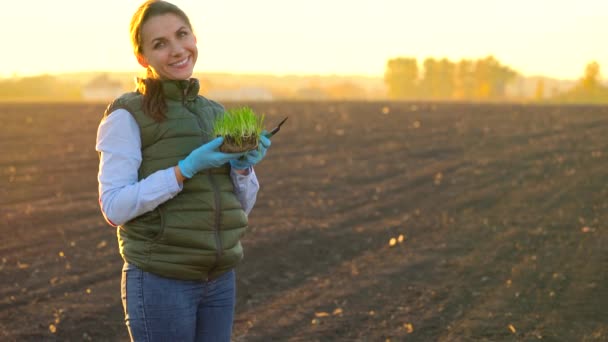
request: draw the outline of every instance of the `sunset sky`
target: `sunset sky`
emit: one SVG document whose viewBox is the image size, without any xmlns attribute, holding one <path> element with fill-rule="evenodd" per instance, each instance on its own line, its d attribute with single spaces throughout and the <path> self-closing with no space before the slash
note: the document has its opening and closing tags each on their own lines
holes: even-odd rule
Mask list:
<svg viewBox="0 0 608 342">
<path fill-rule="evenodd" d="M 604 0 L 425 0 L 310 0 L 304 1 L 252 0 L 174 0 L 175 4 L 181 7 L 189 15 L 198 37 L 199 55 L 196 72 L 213 72 L 297 74 L 351 74 L 382 76 L 388 59 L 396 57 L 417 57 L 420 63 L 426 57 L 446 57 L 454 61 L 463 58 L 477 59 L 492 54 L 501 62 L 526 75 L 544 75 L 559 78 L 579 78 L 588 62 L 595 60 L 602 66 L 604 79 L 608 73 L 608 1 Z M 0 30 L 3 39 L 0 68 L 0 77 L 80 71 L 140 71 L 133 56 L 128 34 L 128 25 L 132 14 L 142 1 L 127 0 L 81 1 L 61 0 L 11 1 L 10 10 L 4 7 L 0 14 Z"/>
</svg>

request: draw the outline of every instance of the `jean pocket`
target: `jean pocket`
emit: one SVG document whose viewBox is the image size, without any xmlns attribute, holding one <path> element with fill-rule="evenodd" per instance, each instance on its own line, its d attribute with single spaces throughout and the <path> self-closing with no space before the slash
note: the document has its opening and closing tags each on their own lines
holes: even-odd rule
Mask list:
<svg viewBox="0 0 608 342">
<path fill-rule="evenodd" d="M 235 270 L 231 269 L 218 277 L 210 281 L 209 283 L 214 284 L 231 283 L 235 281 Z"/>
</svg>

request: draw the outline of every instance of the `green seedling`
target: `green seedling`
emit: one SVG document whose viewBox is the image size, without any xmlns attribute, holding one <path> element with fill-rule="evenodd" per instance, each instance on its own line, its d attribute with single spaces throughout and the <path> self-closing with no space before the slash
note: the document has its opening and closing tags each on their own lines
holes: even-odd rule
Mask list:
<svg viewBox="0 0 608 342">
<path fill-rule="evenodd" d="M 259 137 L 263 130 L 264 119 L 264 115 L 257 115 L 250 107 L 246 107 L 235 108 L 225 111 L 224 115 L 217 119 L 214 126 L 214 135 L 224 137 L 224 142 L 219 151 L 228 152 L 239 152 L 246 151 L 257 148 Z"/>
</svg>

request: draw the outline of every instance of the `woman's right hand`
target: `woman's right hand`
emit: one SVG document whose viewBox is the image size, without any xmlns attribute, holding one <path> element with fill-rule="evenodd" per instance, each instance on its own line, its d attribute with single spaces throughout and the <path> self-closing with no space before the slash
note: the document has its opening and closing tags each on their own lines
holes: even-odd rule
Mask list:
<svg viewBox="0 0 608 342">
<path fill-rule="evenodd" d="M 219 167 L 231 161 L 239 158 L 245 154 L 243 153 L 225 153 L 218 151 L 223 142 L 223 137 L 218 137 L 213 140 L 201 146 L 194 150 L 183 160 L 179 161 L 178 166 L 182 175 L 187 178 L 192 178 L 194 175 L 202 170 Z"/>
</svg>

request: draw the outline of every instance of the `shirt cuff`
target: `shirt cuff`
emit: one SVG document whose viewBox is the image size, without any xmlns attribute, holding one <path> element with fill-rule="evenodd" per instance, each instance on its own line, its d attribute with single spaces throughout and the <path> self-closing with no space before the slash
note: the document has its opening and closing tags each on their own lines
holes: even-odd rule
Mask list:
<svg viewBox="0 0 608 342">
<path fill-rule="evenodd" d="M 236 171 L 236 169 L 232 168 L 231 167 L 231 172 L 232 176 L 236 179 L 247 179 L 251 176 L 253 169 L 252 167 L 248 167 L 247 169 L 242 169 L 238 171 L 248 171 L 244 174 L 242 174 Z"/>
<path fill-rule="evenodd" d="M 173 197 L 179 193 L 183 188 L 183 184 L 180 184 L 177 180 L 174 169 L 174 167 L 170 167 L 164 171 L 164 177 L 168 192 L 171 197 Z"/>
</svg>

